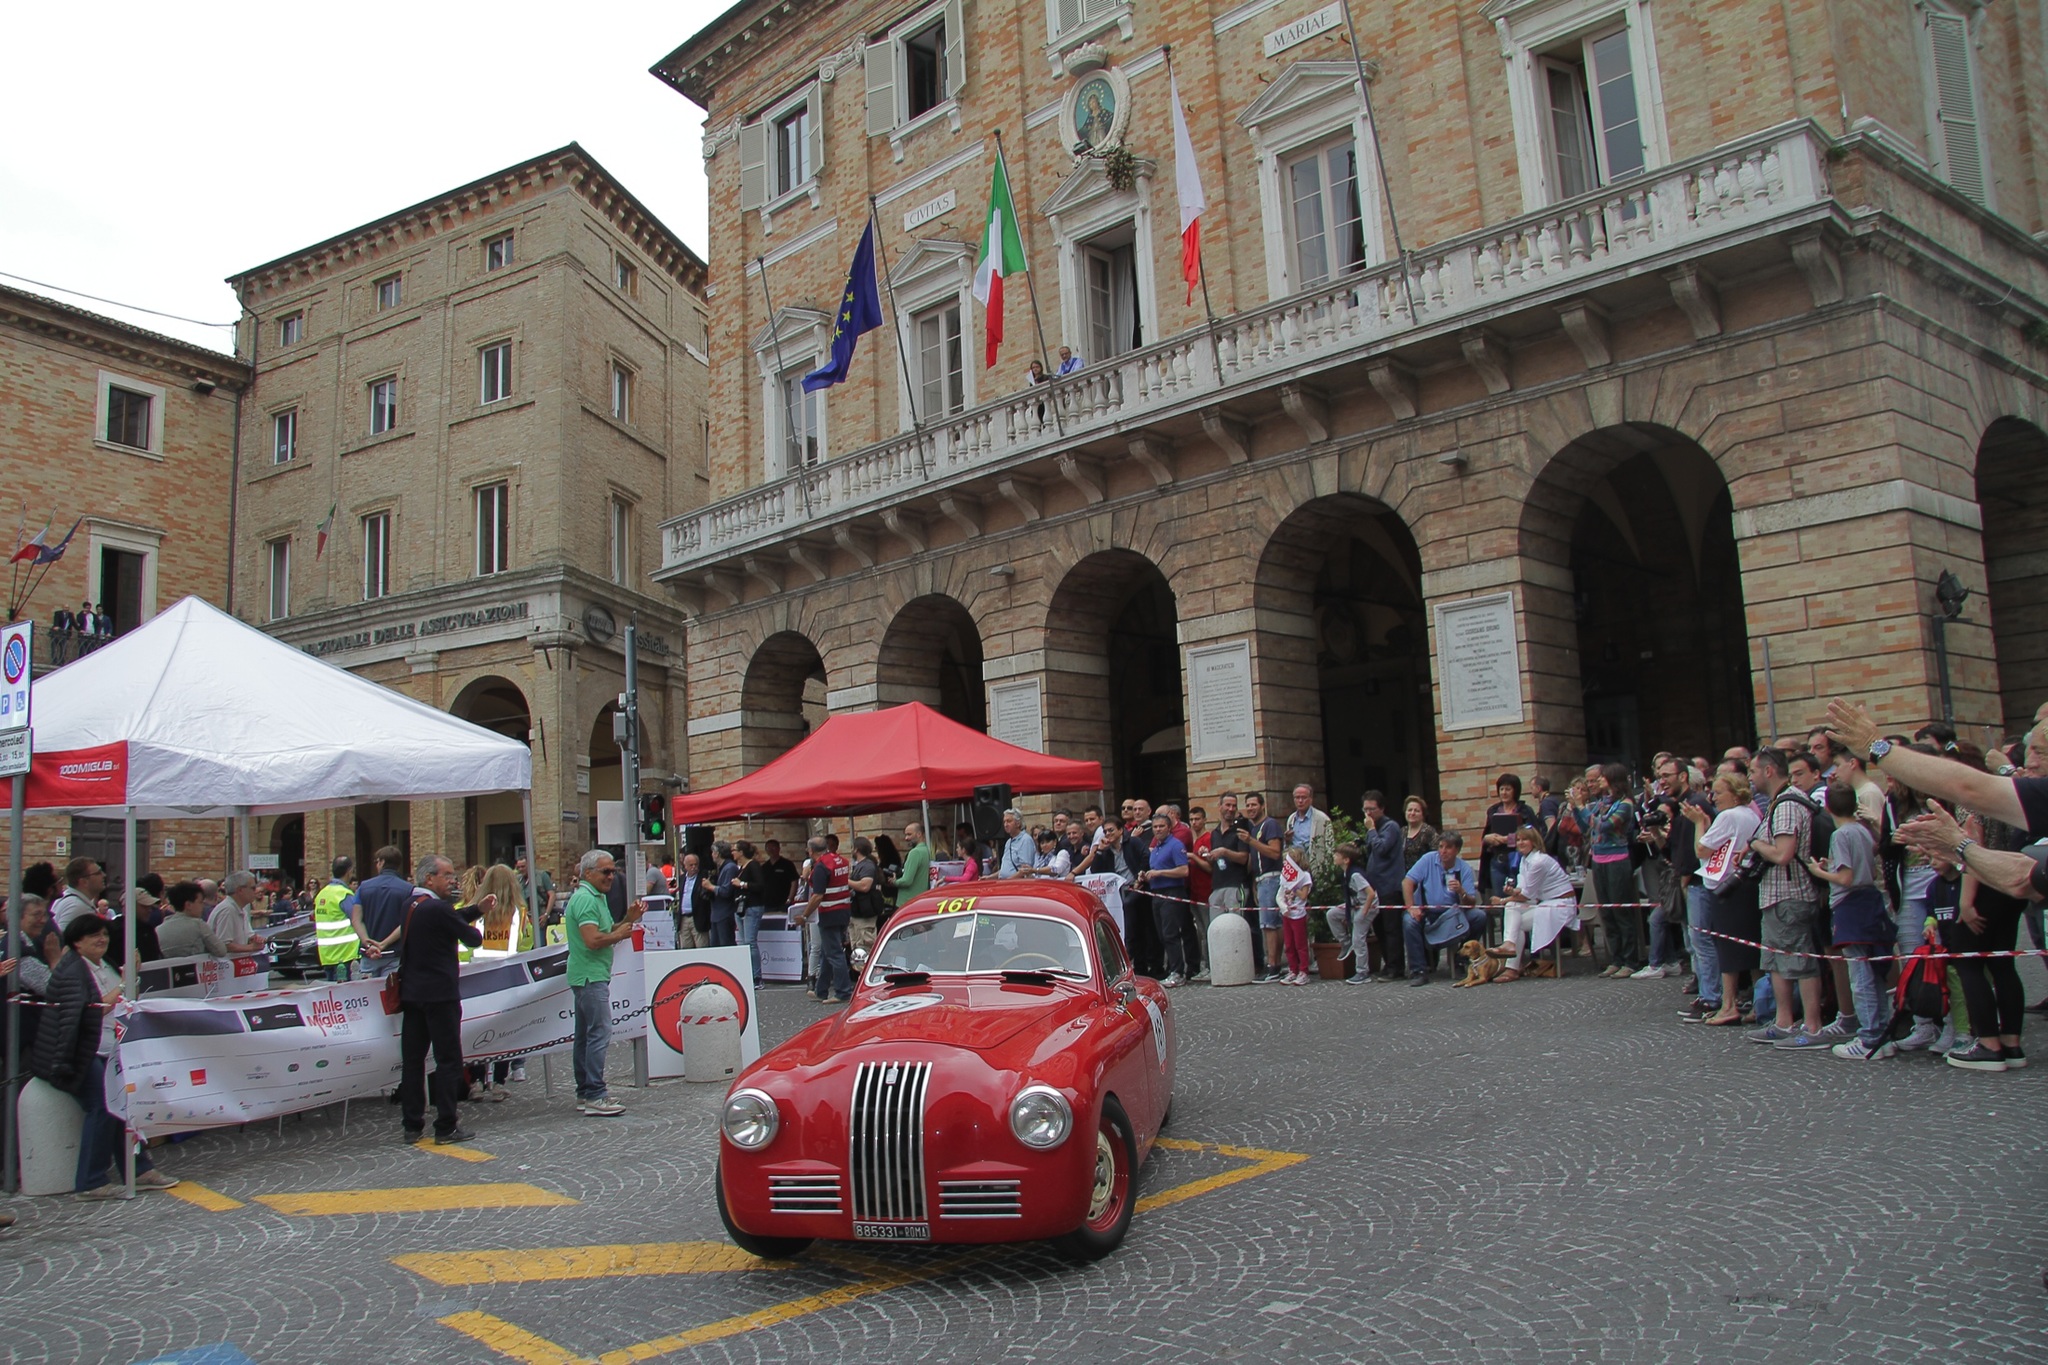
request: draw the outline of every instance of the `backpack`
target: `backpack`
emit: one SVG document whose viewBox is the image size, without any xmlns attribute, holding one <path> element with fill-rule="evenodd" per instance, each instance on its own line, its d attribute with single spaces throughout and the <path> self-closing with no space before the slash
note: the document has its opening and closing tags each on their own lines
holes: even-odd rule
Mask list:
<svg viewBox="0 0 2048 1365">
<path fill-rule="evenodd" d="M 1924 942 L 1905 960 L 1894 990 L 1894 1036 L 1901 1035 L 1912 1026 L 1915 1018 L 1940 1019 L 1949 1013 L 1948 962 L 1946 953 L 1934 941 Z"/>
<path fill-rule="evenodd" d="M 1824 865 L 1828 862 L 1831 842 L 1836 825 L 1833 817 L 1825 808 L 1794 787 L 1788 786 L 1770 804 L 1762 829 L 1763 837 L 1769 837 L 1771 821 L 1779 804 L 1786 801 L 1794 801 L 1805 807 L 1809 815 L 1809 832 L 1806 854 Z M 1814 881 L 1817 894 L 1826 896 L 1828 885 L 1812 878 L 1809 873 L 1809 879 Z"/>
</svg>

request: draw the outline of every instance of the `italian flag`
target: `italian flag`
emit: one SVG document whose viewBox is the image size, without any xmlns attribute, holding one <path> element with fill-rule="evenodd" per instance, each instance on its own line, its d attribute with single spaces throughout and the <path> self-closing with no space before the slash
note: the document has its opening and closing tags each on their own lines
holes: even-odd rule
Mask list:
<svg viewBox="0 0 2048 1365">
<path fill-rule="evenodd" d="M 316 543 L 316 560 L 323 553 L 338 507 L 338 502 L 330 508 L 329 514 L 316 527 L 317 534 Z"/>
<path fill-rule="evenodd" d="M 973 287 L 974 297 L 985 305 L 985 368 L 994 367 L 1003 335 L 1004 281 L 1009 275 L 1025 273 L 1028 269 L 1002 154 L 997 154 L 982 253 L 977 264 Z"/>
<path fill-rule="evenodd" d="M 1169 94 L 1173 118 L 1175 176 L 1182 238 L 1182 273 L 1187 286 L 1187 302 L 1191 305 L 1193 293 L 1201 279 L 1200 217 L 1206 208 L 1206 199 L 1196 162 L 1191 136 L 1177 89 L 1177 78 L 1169 67 Z"/>
</svg>

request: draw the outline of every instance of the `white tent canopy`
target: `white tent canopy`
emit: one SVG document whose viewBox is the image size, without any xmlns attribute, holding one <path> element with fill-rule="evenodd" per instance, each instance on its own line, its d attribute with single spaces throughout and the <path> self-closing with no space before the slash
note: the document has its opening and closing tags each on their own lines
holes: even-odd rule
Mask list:
<svg viewBox="0 0 2048 1365">
<path fill-rule="evenodd" d="M 33 756 L 29 808 L 144 818 L 262 816 L 391 799 L 441 799 L 531 788 L 529 748 L 321 661 L 189 596 L 142 626 L 32 684 Z"/>
</svg>

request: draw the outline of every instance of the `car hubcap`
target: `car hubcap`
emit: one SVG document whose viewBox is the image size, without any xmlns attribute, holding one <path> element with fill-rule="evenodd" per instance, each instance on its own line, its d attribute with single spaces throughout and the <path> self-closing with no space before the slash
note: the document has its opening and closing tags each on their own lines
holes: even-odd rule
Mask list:
<svg viewBox="0 0 2048 1365">
<path fill-rule="evenodd" d="M 1116 1161 L 1114 1147 L 1107 1132 L 1098 1132 L 1095 1172 L 1088 1217 L 1090 1223 L 1099 1222 L 1109 1208 L 1114 1195 L 1116 1175 Z"/>
</svg>

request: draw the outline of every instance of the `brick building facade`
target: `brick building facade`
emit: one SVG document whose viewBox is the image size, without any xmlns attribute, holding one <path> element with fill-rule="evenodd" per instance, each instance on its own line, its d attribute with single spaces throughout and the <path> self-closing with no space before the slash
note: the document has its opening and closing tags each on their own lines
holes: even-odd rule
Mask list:
<svg viewBox="0 0 2048 1365">
<path fill-rule="evenodd" d="M 1309 781 L 1352 809 L 1365 785 L 1441 798 L 1451 824 L 1473 824 L 1496 771 L 1567 773 L 1597 755 L 1641 764 L 1659 746 L 1695 753 L 1805 727 L 1831 693 L 1859 693 L 1901 724 L 1937 711 L 1932 584 L 1948 568 L 1978 593 L 1948 636 L 1956 716 L 1976 738 L 2011 726 L 2048 692 L 2048 579 L 2037 555 L 2048 422 L 2048 39 L 2038 12 L 1888 0 L 1672 8 L 1640 0 L 1492 0 L 1437 8 L 1355 5 L 1371 107 L 1336 7 L 1262 0 L 1235 5 L 761 2 L 736 6 L 654 68 L 708 113 L 715 426 L 709 503 L 665 526 L 661 578 L 691 614 L 690 748 L 699 788 L 766 762 L 818 714 L 919 698 L 1053 753 L 1104 758 L 1116 791 L 1158 798 Z M 1016 279 L 1000 363 L 980 368 L 982 310 L 968 296 L 1000 133 L 1048 343 L 1086 356 L 1079 374 L 1026 392 L 1025 364 L 1040 350 Z M 877 210 L 891 326 L 865 340 L 852 380 L 806 407 L 785 382 L 817 362 L 869 203 Z M 1202 224 L 1212 319 L 1180 286 L 1168 50 L 1210 206 Z"/>
<path fill-rule="evenodd" d="M 224 518 L 234 463 L 234 415 L 250 371 L 235 358 L 18 290 L 0 288 L 0 466 L 4 466 L 7 507 L 25 539 L 47 525 L 45 544 L 64 543 L 64 553 L 44 570 L 9 565 L 10 609 L 38 622 L 37 669 L 41 674 L 77 656 L 77 641 L 52 640 L 54 612 L 104 604 L 118 634 L 189 594 L 220 604 L 228 595 L 229 543 Z M 220 821 L 154 821 L 139 844 L 139 873 L 214 875 L 226 862 L 225 827 Z M 119 869 L 123 855 L 120 822 L 30 814 L 24 827 L 28 862 L 92 855 Z"/>
<path fill-rule="evenodd" d="M 557 874 L 595 840 L 595 801 L 620 797 L 620 761 L 609 718 L 623 684 L 623 627 L 639 620 L 644 769 L 662 775 L 682 766 L 683 621 L 672 600 L 647 594 L 662 522 L 702 502 L 706 443 L 705 264 L 587 154 L 573 144 L 233 277 L 257 377 L 242 416 L 243 473 L 236 491 L 238 615 L 313 653 L 424 702 L 530 743 L 534 758 L 533 824 L 540 865 Z M 318 872 L 335 852 L 366 858 L 380 845 L 447 852 L 459 864 L 509 860 L 527 843 L 519 793 L 459 801 L 365 805 L 264 822 L 255 843 Z"/>
</svg>

